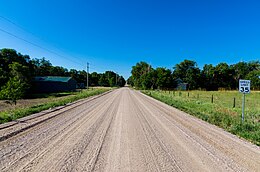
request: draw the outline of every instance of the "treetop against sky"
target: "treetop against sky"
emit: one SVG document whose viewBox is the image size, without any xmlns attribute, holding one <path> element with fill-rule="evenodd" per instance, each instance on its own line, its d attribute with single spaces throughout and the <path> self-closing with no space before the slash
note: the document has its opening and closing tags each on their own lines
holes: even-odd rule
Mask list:
<svg viewBox="0 0 260 172">
<path fill-rule="evenodd" d="M 260 11 L 259 12 L 260 2 L 256 1 L 228 0 L 209 1 L 201 0 L 197 1 L 187 0 L 182 1 L 150 0 L 134 0 L 130 1 L 108 0 L 98 0 L 92 1 L 78 0 L 52 1 L 48 0 L 42 1 L 25 0 L 23 1 L 1 1 L 0 11 L 0 48 L 12 48 L 24 54 L 29 54 L 33 58 L 48 57 L 54 65 L 81 70 L 86 69 L 86 63 L 90 62 L 90 71 L 103 72 L 107 70 L 112 70 L 123 74 L 126 79 L 130 76 L 131 67 L 139 61 L 145 61 L 156 67 L 160 66 L 169 68 L 185 59 L 195 60 L 201 69 L 206 64 L 216 65 L 221 62 L 226 62 L 231 65 L 241 61 L 259 60 L 260 51 L 259 47 L 260 41 L 259 23 Z"/>
</svg>

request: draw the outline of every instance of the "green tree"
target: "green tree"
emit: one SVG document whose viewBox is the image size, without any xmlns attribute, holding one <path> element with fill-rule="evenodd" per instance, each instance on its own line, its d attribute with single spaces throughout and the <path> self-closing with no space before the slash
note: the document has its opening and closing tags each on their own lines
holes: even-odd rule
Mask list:
<svg viewBox="0 0 260 172">
<path fill-rule="evenodd" d="M 148 73 L 144 75 L 145 80 L 145 84 L 142 85 L 146 88 L 143 89 L 156 89 L 158 88 L 158 84 L 157 86 L 158 82 L 157 82 L 158 78 L 157 73 L 158 71 L 154 69 L 151 67 L 150 68 Z"/>
<path fill-rule="evenodd" d="M 235 83 L 233 81 L 232 72 L 228 64 L 226 63 L 219 63 L 215 68 L 215 80 L 217 81 L 218 87 L 229 89 L 231 89 L 233 84 L 231 83 Z"/>
<path fill-rule="evenodd" d="M 132 79 L 135 87 L 140 88 L 144 87 L 143 81 L 145 81 L 145 75 L 149 73 L 151 71 L 151 67 L 148 63 L 144 62 L 140 62 L 138 63 L 134 66 L 132 68 L 132 72 L 131 70 L 132 75 Z"/>
<path fill-rule="evenodd" d="M 79 73 L 76 69 L 72 69 L 69 71 L 70 77 L 71 77 L 75 79 L 76 80 L 78 80 L 78 73 Z"/>
<path fill-rule="evenodd" d="M 22 98 L 29 87 L 30 86 L 29 82 L 30 78 L 29 79 L 30 75 L 28 66 L 24 66 L 21 64 L 17 62 L 13 62 L 13 63 L 9 65 L 10 75 L 8 82 L 3 86 L 1 88 L 1 93 L 0 91 L 1 99 L 9 100 L 13 102 L 15 104 L 18 99 Z"/>
<path fill-rule="evenodd" d="M 109 77 L 111 78 L 107 78 L 108 82 L 110 87 L 116 86 L 116 81 L 115 77 Z"/>
<path fill-rule="evenodd" d="M 52 66 L 51 65 L 50 69 L 49 73 L 50 71 L 50 76 L 68 76 L 69 74 L 67 69 L 60 66 Z"/>
<path fill-rule="evenodd" d="M 6 84 L 9 79 L 10 78 L 12 74 L 11 75 L 11 70 L 10 65 L 14 63 L 19 64 L 24 67 L 28 67 L 29 68 L 30 57 L 27 55 L 23 55 L 19 53 L 18 54 L 15 50 L 11 49 L 10 49 L 5 48 L 0 50 L 0 87 L 1 87 Z M 22 73 L 26 76 L 29 76 L 31 72 L 30 71 L 26 71 L 26 73 Z"/>
<path fill-rule="evenodd" d="M 101 75 L 96 72 L 92 72 L 94 73 L 91 73 L 91 77 L 92 79 L 90 85 L 94 86 L 98 86 L 99 84 L 98 83 L 100 76 Z"/>
<path fill-rule="evenodd" d="M 101 78 L 100 76 L 98 83 L 101 87 L 102 86 L 108 87 L 109 85 L 107 78 L 105 75 L 106 74 L 101 74 Z"/>
<path fill-rule="evenodd" d="M 156 69 L 156 71 L 157 79 L 156 84 L 159 89 L 166 88 L 170 88 L 174 87 L 174 85 L 172 77 L 171 72 L 170 70 L 165 68 L 160 67 Z"/>
<path fill-rule="evenodd" d="M 107 81 L 106 81 L 110 87 L 118 86 L 116 85 L 117 83 L 116 78 L 118 81 L 119 75 L 118 74 L 112 71 L 106 71 L 104 74 L 106 78 Z"/>
<path fill-rule="evenodd" d="M 251 88 L 254 90 L 260 90 L 260 70 L 254 70 L 250 72 L 246 75 L 245 79 L 251 80 Z"/>
<path fill-rule="evenodd" d="M 30 72 L 29 71 L 29 67 L 27 66 L 25 66 L 17 62 L 13 62 L 13 63 L 9 65 L 10 73 L 10 77 L 16 77 L 23 82 L 27 83 L 28 85 L 31 78 Z"/>
<path fill-rule="evenodd" d="M 188 70 L 186 75 L 187 75 L 185 79 L 185 83 L 186 81 L 189 85 L 189 89 L 198 89 L 200 86 L 200 69 L 197 67 L 193 68 L 191 68 Z"/>
<path fill-rule="evenodd" d="M 53 66 L 52 65 L 48 59 L 47 61 L 45 57 L 44 57 L 40 59 L 33 59 L 31 62 L 32 66 L 33 64 L 34 72 L 34 76 L 51 76 L 56 75 L 51 72 L 53 71 L 51 71 Z"/>
<path fill-rule="evenodd" d="M 201 76 L 200 87 L 203 88 L 204 88 L 209 91 L 216 90 L 218 89 L 218 87 L 215 77 L 215 67 L 211 64 L 205 64 L 201 72 Z"/>
<path fill-rule="evenodd" d="M 8 73 L 5 71 L 0 67 L 0 89 L 8 80 Z"/>
<path fill-rule="evenodd" d="M 176 64 L 174 68 L 173 75 L 174 79 L 180 79 L 184 82 L 188 83 L 189 85 L 189 89 L 195 89 L 199 88 L 200 84 L 201 83 L 197 81 L 200 81 L 200 70 L 197 66 L 197 63 L 194 61 L 189 60 L 185 60 L 179 64 Z"/>
<path fill-rule="evenodd" d="M 119 76 L 118 81 L 118 86 L 121 87 L 125 86 L 126 82 L 123 76 Z"/>
<path fill-rule="evenodd" d="M 6 84 L 6 85 L 2 87 L 0 93 L 1 99 L 8 100 L 9 100 L 16 105 L 17 100 L 22 98 L 24 96 L 26 88 L 27 88 L 26 84 L 17 77 L 13 77 L 12 76 Z"/>
<path fill-rule="evenodd" d="M 250 69 L 247 63 L 245 62 L 241 62 L 237 63 L 231 66 L 232 70 L 234 71 L 233 73 L 233 77 L 236 83 L 238 83 L 239 79 L 245 79 L 246 75 L 250 72 Z"/>
<path fill-rule="evenodd" d="M 127 84 L 133 87 L 134 86 L 133 77 L 131 75 L 127 80 Z"/>
<path fill-rule="evenodd" d="M 152 72 L 148 72 L 150 73 L 146 73 L 142 75 L 140 79 L 141 85 L 141 87 L 139 88 L 146 89 L 152 89 L 154 85 L 154 83 L 152 81 Z"/>
<path fill-rule="evenodd" d="M 252 61 L 248 63 L 249 69 L 251 71 L 255 71 L 253 70 L 259 71 L 260 69 L 260 61 Z"/>
</svg>

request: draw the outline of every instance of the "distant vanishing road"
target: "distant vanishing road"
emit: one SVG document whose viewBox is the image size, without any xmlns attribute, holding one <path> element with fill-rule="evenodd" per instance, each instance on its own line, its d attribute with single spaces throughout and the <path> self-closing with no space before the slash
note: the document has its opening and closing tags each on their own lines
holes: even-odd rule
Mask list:
<svg viewBox="0 0 260 172">
<path fill-rule="evenodd" d="M 217 127 L 209 124 L 142 94 L 128 88 L 121 88 L 106 94 L 75 103 L 48 113 L 40 113 L 21 120 L 17 123 L 13 122 L 8 124 L 0 125 L 0 171 L 35 171 L 39 172 L 46 171 L 105 171 L 110 172 L 119 171 L 121 172 L 134 171 L 200 171 L 260 171 L 260 151 L 259 147 L 245 141 L 241 140 Z"/>
</svg>

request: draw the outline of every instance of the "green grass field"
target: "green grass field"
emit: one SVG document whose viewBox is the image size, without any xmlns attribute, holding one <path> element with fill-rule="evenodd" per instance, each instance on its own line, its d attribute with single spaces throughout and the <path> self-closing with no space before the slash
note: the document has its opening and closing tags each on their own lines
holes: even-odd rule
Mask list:
<svg viewBox="0 0 260 172">
<path fill-rule="evenodd" d="M 260 146 L 260 92 L 254 91 L 246 95 L 245 110 L 245 120 L 242 124 L 241 120 L 242 108 L 242 94 L 237 91 L 169 91 L 142 91 L 146 94 L 170 105 L 186 112 L 197 117 L 222 128 L 230 132 L 246 139 Z M 213 98 L 213 104 L 212 101 L 212 96 Z"/>
<path fill-rule="evenodd" d="M 59 106 L 65 105 L 67 104 L 75 101 L 81 99 L 96 95 L 103 93 L 112 89 L 113 88 L 109 88 L 101 87 L 99 88 L 92 88 L 88 90 L 83 90 L 79 92 L 64 93 L 65 95 L 62 93 L 50 94 L 44 96 L 40 95 L 41 96 L 37 95 L 36 97 L 45 97 L 40 99 L 44 99 L 42 100 L 37 99 L 37 101 L 42 102 L 33 105 L 29 103 L 28 105 L 24 105 L 21 107 L 18 106 L 17 108 L 0 111 L 0 124 L 3 123 L 11 121 L 30 115 L 34 113 L 38 113 L 38 112 Z"/>
</svg>

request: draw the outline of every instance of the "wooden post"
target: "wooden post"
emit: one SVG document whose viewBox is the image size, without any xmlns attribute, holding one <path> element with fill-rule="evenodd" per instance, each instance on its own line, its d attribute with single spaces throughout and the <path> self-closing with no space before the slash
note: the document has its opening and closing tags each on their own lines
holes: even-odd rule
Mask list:
<svg viewBox="0 0 260 172">
<path fill-rule="evenodd" d="M 233 103 L 233 108 L 235 108 L 236 104 L 236 98 L 234 96 Z"/>
<path fill-rule="evenodd" d="M 213 94 L 211 98 L 211 103 L 213 103 Z"/>
</svg>

